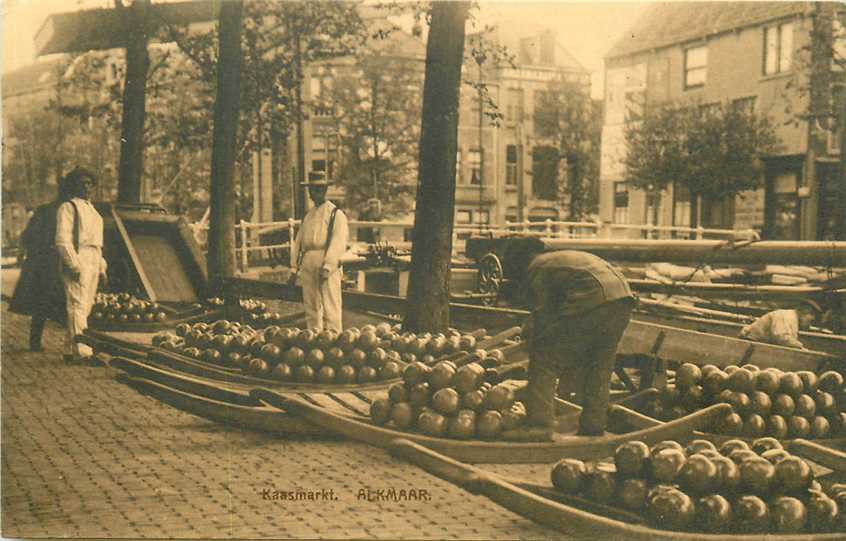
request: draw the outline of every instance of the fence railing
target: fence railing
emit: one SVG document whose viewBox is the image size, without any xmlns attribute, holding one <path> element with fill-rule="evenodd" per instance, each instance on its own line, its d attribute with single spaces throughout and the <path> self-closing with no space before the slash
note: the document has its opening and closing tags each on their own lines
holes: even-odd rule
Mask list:
<svg viewBox="0 0 846 541">
<path fill-rule="evenodd" d="M 472 236 L 485 236 L 496 238 L 515 234 L 556 239 L 602 238 L 611 239 L 682 239 L 698 240 L 707 239 L 755 239 L 759 238 L 757 231 L 749 229 L 744 230 L 696 228 L 677 226 L 658 226 L 646 224 L 612 224 L 585 221 L 579 222 L 548 220 L 541 221 L 507 222 L 503 224 L 485 225 L 455 224 L 453 234 L 453 249 L 456 254 L 464 254 L 466 239 Z M 236 258 L 241 272 L 246 272 L 253 262 L 272 260 L 291 265 L 293 256 L 290 239 L 295 239 L 300 220 L 290 219 L 286 221 L 266 222 L 248 222 L 243 220 L 236 225 Z M 373 230 L 375 238 L 399 248 L 411 248 L 410 235 L 414 223 L 406 221 L 349 221 L 350 239 L 355 243 L 360 229 L 369 228 Z M 195 223 L 190 225 L 196 239 L 204 250 L 207 242 L 208 224 Z M 283 232 L 284 241 L 277 241 L 272 234 Z M 285 253 L 289 259 L 282 259 Z"/>
</svg>

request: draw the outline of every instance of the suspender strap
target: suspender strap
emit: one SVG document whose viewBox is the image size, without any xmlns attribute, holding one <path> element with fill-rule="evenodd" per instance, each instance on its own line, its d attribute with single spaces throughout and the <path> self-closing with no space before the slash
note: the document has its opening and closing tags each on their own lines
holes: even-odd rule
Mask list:
<svg viewBox="0 0 846 541">
<path fill-rule="evenodd" d="M 334 231 L 334 226 L 337 213 L 339 209 L 336 206 L 332 211 L 330 215 L 329 225 L 328 226 L 326 242 L 324 248 L 324 259 L 331 243 Z M 296 268 L 301 269 L 302 260 L 304 255 L 304 251 L 302 247 L 302 241 L 298 247 L 297 263 Z"/>
<path fill-rule="evenodd" d="M 326 241 L 324 249 L 324 259 L 327 253 L 333 236 L 334 230 L 334 226 L 336 215 L 338 211 L 338 207 L 335 207 L 332 211 L 329 222 Z"/>
<path fill-rule="evenodd" d="M 80 216 L 78 208 L 76 204 L 73 200 L 70 200 L 74 210 L 73 237 L 73 243 L 75 251 L 79 253 L 80 248 L 79 244 L 80 240 L 80 226 L 79 224 L 80 220 Z"/>
</svg>

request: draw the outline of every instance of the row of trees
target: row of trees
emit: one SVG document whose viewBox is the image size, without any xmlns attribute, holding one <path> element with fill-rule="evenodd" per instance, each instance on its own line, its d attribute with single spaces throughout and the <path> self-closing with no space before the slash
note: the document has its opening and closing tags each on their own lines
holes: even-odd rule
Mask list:
<svg viewBox="0 0 846 541">
<path fill-rule="evenodd" d="M 627 180 L 634 187 L 655 196 L 674 186 L 686 188 L 691 195 L 691 226 L 698 226 L 697 203 L 702 196 L 718 200 L 760 187 L 762 180 L 763 157 L 774 154 L 780 148 L 774 125 L 768 116 L 731 103 L 713 104 L 707 106 L 673 103 L 650 109 L 639 122 L 630 124 L 625 131 L 626 155 L 624 160 Z M 652 223 L 658 223 L 657 216 L 651 216 Z M 655 204 L 653 211 L 658 212 Z"/>
<path fill-rule="evenodd" d="M 331 127 L 335 177 L 344 179 L 347 208 L 360 209 L 371 196 L 382 199 L 387 215 L 406 212 L 415 188 L 424 66 L 420 58 L 409 58 L 400 41 L 383 28 L 375 29 L 361 19 L 355 3 L 280 2 L 257 0 L 245 3 L 241 39 L 241 85 L 235 173 L 239 217 L 248 218 L 252 207 L 252 161 L 258 149 L 271 149 L 276 217 L 282 219 L 294 213 L 289 204 L 295 174 L 305 166 L 288 160 L 298 152 L 287 148 L 302 109 L 325 112 L 320 121 Z M 218 27 L 203 31 L 152 23 L 145 81 L 145 120 L 143 129 L 145 198 L 160 193 L 162 204 L 176 212 L 195 211 L 195 220 L 207 204 L 212 118 L 217 68 Z M 116 51 L 93 51 L 69 58 L 57 67 L 58 81 L 54 96 L 44 110 L 13 114 L 9 132 L 21 143 L 6 163 L 8 179 L 59 177 L 68 156 L 95 169 L 102 180 L 100 198 L 117 197 L 117 176 L 128 174 L 118 166 L 124 113 L 126 62 Z M 580 183 L 560 179 L 561 199 L 570 199 L 579 217 L 595 209 L 600 125 L 598 109 L 580 87 L 556 80 L 544 95 L 543 109 L 556 111 L 555 122 L 544 130 L 545 137 L 557 142 L 559 161 L 579 164 Z M 314 79 L 322 79 L 314 65 L 341 57 L 318 96 L 303 97 L 301 90 L 307 68 Z M 507 51 L 478 37 L 465 56 L 465 64 L 479 54 L 487 56 L 488 64 L 510 62 Z M 463 91 L 485 95 L 486 122 L 496 123 L 502 115 L 483 83 L 470 76 L 462 82 Z M 52 197 L 52 187 L 28 181 L 31 193 L 11 194 L 31 206 Z M 35 166 L 31 155 L 43 157 Z"/>
</svg>

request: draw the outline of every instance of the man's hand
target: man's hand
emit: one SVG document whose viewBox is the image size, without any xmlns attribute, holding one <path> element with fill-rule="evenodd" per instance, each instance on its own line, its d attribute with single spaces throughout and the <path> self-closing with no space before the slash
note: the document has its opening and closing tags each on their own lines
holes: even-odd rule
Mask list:
<svg viewBox="0 0 846 541">
<path fill-rule="evenodd" d="M 296 284 L 297 277 L 298 273 L 296 272 L 292 272 L 289 276 L 287 283 L 288 287 L 294 287 Z"/>
<path fill-rule="evenodd" d="M 330 269 L 329 269 L 325 267 L 321 267 L 320 272 L 320 278 L 321 282 L 327 281 L 331 273 Z"/>
<path fill-rule="evenodd" d="M 107 288 L 109 283 L 108 276 L 106 272 L 105 271 L 100 273 L 99 278 L 99 283 L 102 288 Z"/>
</svg>

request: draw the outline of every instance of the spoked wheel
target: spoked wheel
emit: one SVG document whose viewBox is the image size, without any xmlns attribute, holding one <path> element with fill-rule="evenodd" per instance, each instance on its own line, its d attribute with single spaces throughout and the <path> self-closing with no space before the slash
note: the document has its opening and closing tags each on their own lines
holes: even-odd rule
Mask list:
<svg viewBox="0 0 846 541">
<path fill-rule="evenodd" d="M 489 306 L 495 304 L 499 296 L 504 280 L 504 275 L 502 266 L 499 258 L 494 253 L 488 253 L 480 259 L 478 264 L 479 280 L 479 291 L 490 295 L 482 300 L 483 304 Z"/>
</svg>

